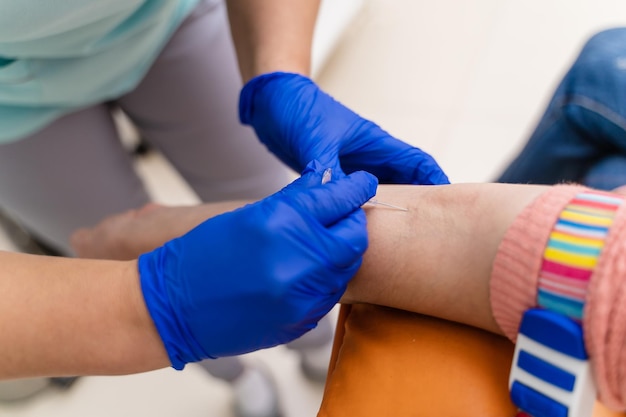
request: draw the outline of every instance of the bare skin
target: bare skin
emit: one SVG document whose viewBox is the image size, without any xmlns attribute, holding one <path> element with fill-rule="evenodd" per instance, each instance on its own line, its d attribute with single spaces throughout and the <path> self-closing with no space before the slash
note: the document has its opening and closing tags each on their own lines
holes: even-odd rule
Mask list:
<svg viewBox="0 0 626 417">
<path fill-rule="evenodd" d="M 0 291 L 3 295 L 3 301 L 0 305 L 0 333 L 4 336 L 0 347 L 0 379 L 40 376 L 89 375 L 105 374 L 110 375 L 136 373 L 169 366 L 170 362 L 157 332 L 145 306 L 139 283 L 136 261 L 87 260 L 38 256 L 0 251 L 2 270 L 0 274 Z"/>
<path fill-rule="evenodd" d="M 0 350 L 0 379 L 37 376 L 124 374 L 148 371 L 169 366 L 167 354 L 145 306 L 139 282 L 135 257 L 181 234 L 208 218 L 240 206 L 243 201 L 185 207 L 166 207 L 154 205 L 108 218 L 92 228 L 77 231 L 72 240 L 78 254 L 90 258 L 112 258 L 132 260 L 109 260 L 58 258 L 0 252 L 0 293 L 4 294 L 0 307 L 0 333 L 4 335 Z M 489 280 L 492 262 L 504 233 L 521 210 L 549 187 L 505 184 L 461 184 L 444 186 L 379 186 L 377 199 L 408 208 L 407 212 L 376 206 L 366 206 L 370 243 L 360 270 L 349 286 L 342 301 L 348 303 L 364 302 L 385 305 L 461 322 L 499 333 L 489 306 Z"/>
<path fill-rule="evenodd" d="M 0 379 L 47 375 L 122 374 L 141 372 L 169 366 L 169 360 L 143 301 L 137 273 L 136 255 L 151 249 L 171 238 L 179 235 L 212 215 L 240 206 L 243 202 L 224 205 L 214 205 L 206 212 L 197 208 L 179 208 L 175 211 L 152 205 L 111 219 L 95 230 L 103 235 L 102 242 L 113 242 L 124 232 L 131 237 L 124 245 L 100 246 L 93 240 L 80 238 L 85 231 L 77 233 L 75 240 L 77 247 L 89 248 L 93 258 L 110 258 L 118 261 L 64 259 L 0 252 L 0 293 L 4 294 L 0 307 L 0 330 L 4 340 L 0 347 Z M 276 71 L 294 72 L 309 75 L 312 38 L 320 0 L 311 0 L 294 2 L 281 0 L 229 0 L 227 4 L 232 35 L 237 49 L 240 71 L 244 81 L 261 74 Z"/>
<path fill-rule="evenodd" d="M 184 234 L 195 226 L 209 218 L 245 205 L 246 201 L 231 201 L 206 204 L 195 206 L 185 206 L 169 207 L 151 203 L 137 210 L 131 210 L 108 217 L 92 228 L 78 230 L 71 238 L 72 246 L 80 250 L 78 257 L 98 259 L 130 260 L 135 259 L 141 254 L 152 250 L 167 241 Z"/>
<path fill-rule="evenodd" d="M 107 260 L 46 257 L 5 252 L 0 252 L 0 293 L 4 295 L 0 307 L 0 334 L 4 335 L 0 348 L 0 379 L 40 376 L 129 374 L 162 368 L 170 365 L 165 349 L 145 306 L 138 278 L 136 257 L 172 238 L 181 235 L 205 219 L 240 206 L 242 201 L 189 207 L 166 207 L 154 205 L 108 218 L 92 228 L 80 230 L 74 235 L 73 243 L 78 253 L 85 257 L 98 258 L 108 257 L 131 260 Z M 408 212 L 366 205 L 370 243 L 362 266 L 342 299 L 346 303 L 375 303 L 448 319 L 500 333 L 489 307 L 489 280 L 492 264 L 499 244 L 508 227 L 523 208 L 550 187 L 506 184 L 459 184 L 446 186 L 379 186 L 378 200 L 409 208 Z M 615 190 L 626 194 L 626 188 Z"/>
<path fill-rule="evenodd" d="M 508 227 L 520 211 L 538 195 L 549 188 L 545 186 L 498 184 L 461 184 L 444 186 L 379 186 L 376 199 L 410 209 L 405 212 L 377 206 L 366 205 L 370 243 L 360 270 L 349 286 L 342 300 L 346 303 L 364 302 L 389 306 L 456 321 L 499 333 L 499 329 L 492 316 L 489 301 L 489 279 L 492 265 L 499 243 Z M 154 206 L 138 212 L 129 212 L 106 219 L 94 228 L 77 231 L 72 240 L 74 248 L 80 256 L 89 257 L 129 259 L 189 230 L 206 218 L 239 206 L 242 202 L 217 204 L 207 204 L 191 207 L 172 207 Z"/>
<path fill-rule="evenodd" d="M 274 0 L 228 0 L 227 4 L 232 36 L 236 47 L 239 65 L 244 82 L 258 75 L 275 71 L 293 72 L 305 75 L 310 74 L 311 59 L 310 55 L 315 24 L 319 7 L 319 0 L 294 1 Z"/>
</svg>

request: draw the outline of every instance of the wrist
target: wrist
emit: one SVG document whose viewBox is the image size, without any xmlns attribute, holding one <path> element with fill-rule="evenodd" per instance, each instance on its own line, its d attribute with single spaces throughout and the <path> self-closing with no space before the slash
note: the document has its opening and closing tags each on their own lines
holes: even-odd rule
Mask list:
<svg viewBox="0 0 626 417">
<path fill-rule="evenodd" d="M 126 307 L 124 315 L 127 319 L 122 321 L 129 324 L 129 331 L 133 337 L 129 338 L 144 341 L 135 359 L 131 360 L 136 367 L 141 361 L 146 364 L 145 368 L 140 366 L 139 369 L 144 370 L 150 370 L 165 367 L 169 365 L 169 360 L 161 339 L 146 306 L 141 289 L 138 271 L 137 260 L 132 261 L 124 261 L 123 269 L 123 273 L 125 277 L 120 293 L 120 298 L 124 300 L 122 305 Z"/>
<path fill-rule="evenodd" d="M 275 99 L 270 93 L 277 92 L 283 93 L 288 90 L 290 94 L 305 85 L 314 85 L 314 82 L 305 76 L 296 73 L 276 71 L 261 74 L 254 77 L 244 84 L 240 94 L 239 105 L 239 113 L 240 121 L 244 124 L 253 124 L 259 121 L 264 121 L 265 117 L 255 117 L 256 114 L 261 113 L 269 107 L 267 104 L 257 105 L 258 100 L 266 104 L 268 100 Z"/>
<path fill-rule="evenodd" d="M 261 59 L 252 64 L 249 70 L 242 71 L 242 75 L 245 82 L 255 77 L 266 74 L 279 72 L 299 74 L 309 78 L 310 74 L 310 61 L 302 62 L 302 59 L 290 59 L 286 57 L 279 57 L 265 60 Z"/>
<path fill-rule="evenodd" d="M 523 209 L 510 226 L 499 245 L 493 264 L 490 282 L 490 294 L 491 306 L 494 317 L 503 333 L 511 340 L 516 340 L 519 324 L 525 311 L 536 306 L 538 275 L 542 265 L 543 253 L 553 226 L 562 210 L 575 195 L 587 188 L 580 186 L 554 186 L 543 193 Z"/>
<path fill-rule="evenodd" d="M 313 82 L 307 75 L 300 73 L 296 71 L 286 71 L 264 71 L 257 74 L 250 78 L 244 86 L 249 85 L 253 85 L 261 83 L 263 84 L 276 80 L 297 79 L 301 79 L 313 83 Z"/>
<path fill-rule="evenodd" d="M 619 195 L 577 186 L 560 186 L 543 195 L 527 208 L 511 227 L 498 253 L 492 277 L 492 308 L 500 326 L 511 339 L 515 339 L 521 317 L 527 309 L 538 306 L 582 323 L 584 344 L 592 364 L 593 373 L 601 400 L 612 408 L 622 410 L 626 408 L 626 384 L 619 376 L 626 368 L 626 357 L 623 353 L 623 336 L 626 321 L 624 312 L 623 270 L 624 237 L 626 233 L 626 205 Z"/>
<path fill-rule="evenodd" d="M 181 289 L 170 292 L 170 286 L 183 286 L 178 276 L 172 276 L 165 271 L 164 265 L 168 264 L 173 265 L 176 261 L 176 255 L 169 252 L 170 241 L 167 244 L 139 257 L 137 265 L 141 290 L 146 308 L 166 352 L 172 367 L 181 371 L 187 363 L 199 361 L 210 357 L 196 341 L 184 318 L 180 313 L 182 307 L 173 303 L 180 304 L 180 300 L 173 298 Z M 175 267 L 170 265 L 170 269 Z"/>
</svg>

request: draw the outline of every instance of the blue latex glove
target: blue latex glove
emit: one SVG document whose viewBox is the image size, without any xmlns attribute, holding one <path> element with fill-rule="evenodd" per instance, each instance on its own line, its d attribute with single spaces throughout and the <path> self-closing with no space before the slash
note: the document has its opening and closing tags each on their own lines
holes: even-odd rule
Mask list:
<svg viewBox="0 0 626 417">
<path fill-rule="evenodd" d="M 276 72 L 259 76 L 249 81 L 241 91 L 239 107 L 240 120 L 245 124 L 251 125 L 262 143 L 285 163 L 298 172 L 311 160 L 316 159 L 325 165 L 333 168 L 333 172 L 350 172 L 364 170 L 376 175 L 382 183 L 419 184 L 447 184 L 449 180 L 432 157 L 419 149 L 395 138 L 370 121 L 362 118 L 325 93 L 310 79 L 297 74 Z"/>
<path fill-rule="evenodd" d="M 139 273 L 144 299 L 174 368 L 182 369 L 186 363 L 204 359 L 240 354 L 289 342 L 315 327 L 317 323 L 338 301 L 361 263 L 367 244 L 366 218 L 361 206 L 376 193 L 377 179 L 366 172 L 356 172 L 348 177 L 344 176 L 322 185 L 322 167 L 316 162 L 309 164 L 302 177 L 281 191 L 261 201 L 207 220 L 188 233 L 139 258 Z"/>
</svg>

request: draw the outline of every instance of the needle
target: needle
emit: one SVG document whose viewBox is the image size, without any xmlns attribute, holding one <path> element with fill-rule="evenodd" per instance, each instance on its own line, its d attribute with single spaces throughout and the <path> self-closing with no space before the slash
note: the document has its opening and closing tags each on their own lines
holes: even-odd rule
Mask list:
<svg viewBox="0 0 626 417">
<path fill-rule="evenodd" d="M 381 202 L 375 199 L 369 199 L 365 204 L 379 205 L 403 211 L 408 211 L 408 209 L 403 207 L 398 206 L 387 203 Z"/>
<path fill-rule="evenodd" d="M 398 206 L 387 203 L 381 202 L 373 198 L 369 200 L 364 204 L 369 204 L 383 206 L 403 211 L 409 211 L 407 210 L 409 209 Z M 327 168 L 323 173 L 322 179 L 321 183 L 324 184 L 331 180 L 332 176 L 332 170 L 331 168 Z"/>
</svg>

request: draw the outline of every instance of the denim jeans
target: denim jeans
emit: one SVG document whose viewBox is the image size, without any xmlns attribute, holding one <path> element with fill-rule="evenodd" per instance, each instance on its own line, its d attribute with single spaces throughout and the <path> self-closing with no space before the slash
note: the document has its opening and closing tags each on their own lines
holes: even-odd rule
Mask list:
<svg viewBox="0 0 626 417">
<path fill-rule="evenodd" d="M 607 190 L 626 184 L 626 28 L 615 28 L 598 33 L 587 42 L 576 60 L 558 87 L 536 129 L 521 152 L 499 178 L 498 182 L 515 183 L 552 184 L 564 182 L 582 183 L 594 188 Z"/>
</svg>

